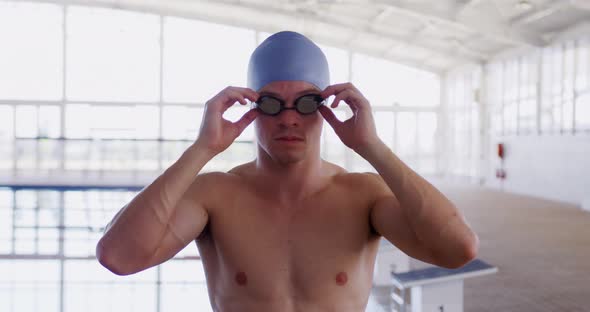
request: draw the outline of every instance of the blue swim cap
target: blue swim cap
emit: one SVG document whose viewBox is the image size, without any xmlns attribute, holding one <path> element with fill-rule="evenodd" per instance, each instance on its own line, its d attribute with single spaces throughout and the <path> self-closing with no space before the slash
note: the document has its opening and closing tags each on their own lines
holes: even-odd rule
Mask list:
<svg viewBox="0 0 590 312">
<path fill-rule="evenodd" d="M 290 31 L 284 31 L 273 34 L 259 45 L 251 55 L 248 67 L 247 87 L 257 91 L 267 84 L 274 81 L 305 81 L 310 83 L 322 90 L 326 88 L 329 84 L 329 69 L 327 60 L 324 54 L 318 46 L 309 39 L 301 34 Z"/>
</svg>

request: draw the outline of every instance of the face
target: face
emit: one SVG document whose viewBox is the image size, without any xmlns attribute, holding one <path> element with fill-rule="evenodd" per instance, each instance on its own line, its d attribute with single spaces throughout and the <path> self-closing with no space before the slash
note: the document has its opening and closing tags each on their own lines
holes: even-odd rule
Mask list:
<svg viewBox="0 0 590 312">
<path fill-rule="evenodd" d="M 280 163 L 285 164 L 297 162 L 309 157 L 319 157 L 321 132 L 323 123 L 323 119 L 318 111 L 304 116 L 293 109 L 286 109 L 277 115 L 272 116 L 260 114 L 254 122 L 255 131 L 257 136 L 259 153 L 265 153 L 272 159 Z M 295 100 L 303 95 L 312 94 L 319 94 L 321 90 L 309 83 L 302 81 L 276 81 L 266 85 L 258 91 L 260 96 L 269 95 L 284 101 L 286 108 L 293 108 Z"/>
</svg>

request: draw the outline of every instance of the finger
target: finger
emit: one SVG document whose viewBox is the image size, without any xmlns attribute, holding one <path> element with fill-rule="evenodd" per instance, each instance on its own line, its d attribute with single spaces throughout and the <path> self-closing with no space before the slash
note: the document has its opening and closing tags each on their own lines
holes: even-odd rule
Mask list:
<svg viewBox="0 0 590 312">
<path fill-rule="evenodd" d="M 242 133 L 245 128 L 250 124 L 259 116 L 260 112 L 256 109 L 251 109 L 242 116 L 238 121 L 234 122 L 234 125 L 236 125 L 238 129 L 238 133 Z"/>
<path fill-rule="evenodd" d="M 224 97 L 222 101 L 222 111 L 225 112 L 228 108 L 232 106 L 237 102 L 238 102 L 243 105 L 247 105 L 246 98 L 243 94 L 236 90 L 232 89 L 228 89 L 224 94 Z"/>
<path fill-rule="evenodd" d="M 248 104 L 245 98 L 255 103 L 259 96 L 256 92 L 251 89 L 247 88 L 236 87 L 228 86 L 211 99 L 208 103 L 214 103 L 221 102 L 223 106 L 232 106 L 237 100 L 240 104 L 244 105 Z M 221 109 L 228 109 L 225 107 Z"/>
<path fill-rule="evenodd" d="M 356 104 L 354 103 L 358 102 L 354 99 L 354 95 L 353 91 L 349 90 L 346 90 L 339 93 L 338 94 L 335 98 L 331 105 L 332 109 L 338 107 L 340 101 L 344 101 L 347 105 L 351 107 L 353 111 L 356 111 L 358 108 Z"/>
<path fill-rule="evenodd" d="M 356 90 L 356 89 L 357 88 L 352 85 L 353 84 L 348 82 L 348 83 L 335 84 L 327 87 L 327 88 L 323 90 L 320 94 L 323 98 L 327 98 L 332 95 L 335 95 L 345 90 L 349 89 Z"/>
<path fill-rule="evenodd" d="M 239 93 L 244 97 L 248 99 L 253 102 L 257 101 L 259 97 L 259 94 L 255 91 L 249 88 L 238 87 L 230 86 L 230 89 Z"/>
<path fill-rule="evenodd" d="M 341 126 L 342 122 L 338 119 L 332 110 L 325 106 L 320 106 L 319 108 L 319 112 L 330 125 L 332 128 L 337 129 Z"/>
</svg>

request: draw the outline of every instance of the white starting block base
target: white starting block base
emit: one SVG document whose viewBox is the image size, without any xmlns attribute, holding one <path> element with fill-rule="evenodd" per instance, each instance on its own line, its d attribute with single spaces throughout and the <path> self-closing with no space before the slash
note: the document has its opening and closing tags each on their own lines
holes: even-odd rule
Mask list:
<svg viewBox="0 0 590 312">
<path fill-rule="evenodd" d="M 395 311 L 404 312 L 463 312 L 463 289 L 464 279 L 468 278 L 496 273 L 498 269 L 480 260 L 476 259 L 459 269 L 447 269 L 439 267 L 434 267 L 401 273 L 392 273 L 392 280 L 395 288 L 391 295 L 395 307 Z"/>
</svg>

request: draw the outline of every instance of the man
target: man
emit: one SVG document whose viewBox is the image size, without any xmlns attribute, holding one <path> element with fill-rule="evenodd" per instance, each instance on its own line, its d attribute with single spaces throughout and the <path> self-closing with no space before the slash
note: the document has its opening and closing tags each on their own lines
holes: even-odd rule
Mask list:
<svg viewBox="0 0 590 312">
<path fill-rule="evenodd" d="M 191 242 L 196 241 L 204 265 L 211 304 L 215 311 L 364 311 L 372 283 L 373 268 L 380 237 L 384 237 L 410 256 L 429 263 L 449 268 L 458 268 L 476 257 L 478 240 L 454 205 L 437 190 L 400 161 L 390 149 L 378 138 L 369 103 L 351 83 L 330 86 L 326 57 L 313 42 L 298 33 L 280 32 L 269 37 L 252 54 L 249 66 L 248 88 L 228 87 L 207 102 L 199 137 L 170 168 L 144 189 L 114 217 L 97 246 L 97 255 L 101 264 L 118 275 L 131 274 L 165 262 Z M 348 173 L 342 168 L 320 158 L 320 141 L 323 118 L 331 125 L 344 144 L 366 159 L 380 173 Z M 215 172 L 198 174 L 206 163 L 229 146 L 238 135 L 254 120 L 258 152 L 255 160 L 232 169 L 228 173 Z M 248 99 L 256 105 L 234 124 L 222 118 L 222 113 L 237 102 L 246 105 Z M 351 107 L 354 117 L 340 122 L 322 100 L 335 95 L 332 108 L 343 102 Z"/>
</svg>

